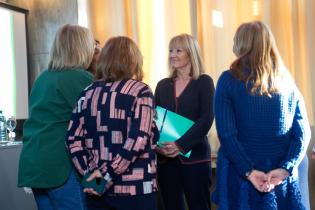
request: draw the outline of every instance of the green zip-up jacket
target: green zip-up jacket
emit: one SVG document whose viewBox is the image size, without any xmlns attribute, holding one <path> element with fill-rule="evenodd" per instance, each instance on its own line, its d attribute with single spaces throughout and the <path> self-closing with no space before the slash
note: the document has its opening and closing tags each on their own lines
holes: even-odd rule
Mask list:
<svg viewBox="0 0 315 210">
<path fill-rule="evenodd" d="M 31 92 L 29 104 L 29 117 L 26 121 L 23 128 L 23 147 L 20 156 L 18 178 L 18 187 L 45 188 L 57 187 L 64 184 L 68 177 L 72 168 L 72 164 L 65 146 L 65 137 L 72 110 L 82 90 L 93 82 L 93 75 L 83 69 L 75 68 L 64 70 L 47 70 L 42 73 L 35 82 Z"/>
</svg>

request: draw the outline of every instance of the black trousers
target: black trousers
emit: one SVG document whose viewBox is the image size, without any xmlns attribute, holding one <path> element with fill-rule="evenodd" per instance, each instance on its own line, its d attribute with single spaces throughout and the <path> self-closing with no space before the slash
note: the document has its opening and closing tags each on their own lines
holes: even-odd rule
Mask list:
<svg viewBox="0 0 315 210">
<path fill-rule="evenodd" d="M 156 193 L 152 193 L 148 194 L 131 196 L 110 196 L 104 195 L 100 197 L 94 196 L 87 196 L 87 206 L 89 210 L 157 210 L 157 197 Z"/>
<path fill-rule="evenodd" d="M 158 183 L 161 195 L 165 210 L 185 210 L 185 206 L 184 197 L 185 196 L 187 204 L 190 210 L 210 210 L 211 208 L 210 196 L 211 176 L 211 166 L 210 162 L 199 163 L 193 164 L 182 164 L 178 158 L 175 158 L 165 163 L 158 163 L 157 171 L 158 173 Z"/>
</svg>

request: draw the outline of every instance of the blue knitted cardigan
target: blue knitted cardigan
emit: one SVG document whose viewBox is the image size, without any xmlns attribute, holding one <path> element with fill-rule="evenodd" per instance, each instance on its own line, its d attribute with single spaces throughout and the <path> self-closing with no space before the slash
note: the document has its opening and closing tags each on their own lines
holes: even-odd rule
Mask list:
<svg viewBox="0 0 315 210">
<path fill-rule="evenodd" d="M 221 145 L 218 155 L 216 181 L 216 188 L 211 199 L 219 206 L 219 210 L 292 210 L 301 210 L 306 209 L 300 201 L 301 196 L 298 184 L 298 180 L 297 167 L 305 153 L 310 139 L 310 130 L 303 98 L 292 80 L 287 81 L 284 89 L 270 97 L 250 94 L 244 82 L 234 78 L 230 71 L 225 71 L 219 78 L 215 94 L 215 117 L 217 130 Z M 245 177 L 246 172 L 256 169 L 266 173 L 277 168 L 283 168 L 290 172 L 290 176 L 269 193 L 262 193 L 256 190 L 250 182 Z"/>
</svg>

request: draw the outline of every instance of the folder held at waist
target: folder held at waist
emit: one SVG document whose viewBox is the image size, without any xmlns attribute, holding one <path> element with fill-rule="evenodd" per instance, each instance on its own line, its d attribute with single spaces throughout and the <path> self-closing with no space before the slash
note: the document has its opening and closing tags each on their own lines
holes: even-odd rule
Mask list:
<svg viewBox="0 0 315 210">
<path fill-rule="evenodd" d="M 158 143 L 160 145 L 164 142 L 174 142 L 184 135 L 191 127 L 194 123 L 194 122 L 189 119 L 171 111 L 159 106 L 156 107 L 157 117 L 156 123 L 160 133 L 160 137 Z M 190 154 L 191 154 L 191 150 L 185 154 L 180 154 L 182 155 L 188 158 L 189 158 Z"/>
</svg>

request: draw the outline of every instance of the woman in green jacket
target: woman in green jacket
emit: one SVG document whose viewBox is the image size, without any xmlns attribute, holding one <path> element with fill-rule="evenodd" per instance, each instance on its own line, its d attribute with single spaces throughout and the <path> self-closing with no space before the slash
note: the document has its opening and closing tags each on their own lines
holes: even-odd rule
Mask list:
<svg viewBox="0 0 315 210">
<path fill-rule="evenodd" d="M 86 28 L 81 27 L 77 25 L 64 25 L 57 33 L 52 47 L 50 60 L 48 68 L 36 80 L 31 92 L 29 106 L 29 119 L 24 123 L 23 134 L 23 146 L 20 158 L 18 180 L 18 187 L 31 187 L 39 210 L 44 210 L 85 209 L 85 197 L 82 189 L 65 147 L 65 137 L 72 110 L 76 102 L 81 91 L 92 82 L 93 76 L 85 70 L 91 62 L 94 51 L 94 40 L 90 31 Z"/>
</svg>

